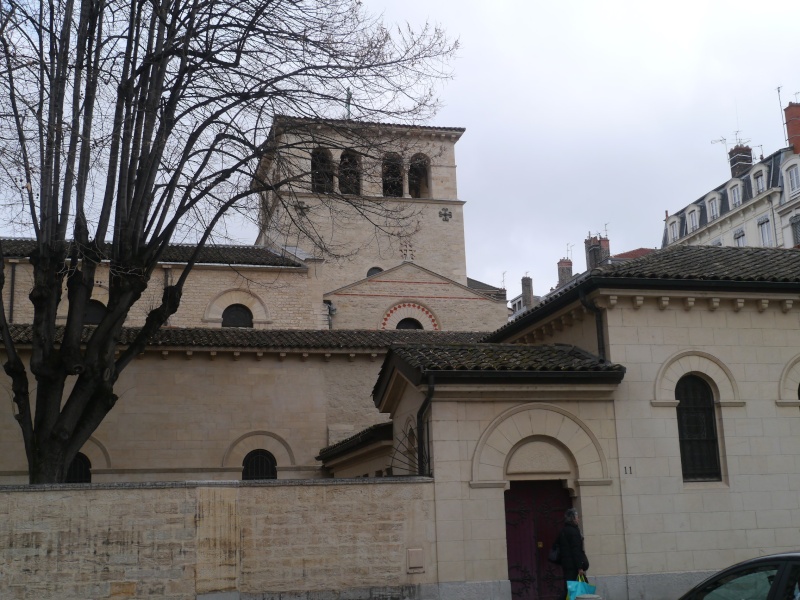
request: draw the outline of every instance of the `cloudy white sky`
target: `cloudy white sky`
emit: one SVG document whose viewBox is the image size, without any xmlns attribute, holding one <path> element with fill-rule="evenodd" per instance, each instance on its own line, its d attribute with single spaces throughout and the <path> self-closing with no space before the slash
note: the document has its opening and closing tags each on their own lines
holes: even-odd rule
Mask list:
<svg viewBox="0 0 800 600">
<path fill-rule="evenodd" d="M 608 232 L 612 253 L 660 245 L 665 211 L 674 212 L 731 177 L 723 144 L 710 143 L 724 137 L 732 147 L 737 135 L 764 156 L 786 145 L 777 90 L 780 85 L 783 104 L 800 100 L 800 4 L 797 0 L 669 2 L 594 0 L 363 0 L 368 9 L 384 13 L 386 21 L 422 24 L 426 19 L 440 24 L 462 44 L 452 80 L 440 90 L 445 106 L 432 124 L 467 128 L 457 147 L 459 195 L 465 202 L 468 271 L 471 277 L 496 285 L 506 284 L 509 298 L 519 293 L 521 276 L 531 275 L 536 295 L 547 292 L 557 281 L 556 264 L 571 249 L 575 273 L 585 269 L 583 242 L 589 232 Z"/>
</svg>

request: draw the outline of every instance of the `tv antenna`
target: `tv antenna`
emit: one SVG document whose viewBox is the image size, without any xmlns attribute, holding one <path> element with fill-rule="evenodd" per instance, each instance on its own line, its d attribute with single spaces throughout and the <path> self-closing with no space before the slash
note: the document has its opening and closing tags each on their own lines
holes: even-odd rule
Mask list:
<svg viewBox="0 0 800 600">
<path fill-rule="evenodd" d="M 572 260 L 572 248 L 573 248 L 575 244 L 566 243 L 566 247 L 567 245 L 567 250 L 566 257 L 568 260 Z"/>
<path fill-rule="evenodd" d="M 786 123 L 784 121 L 784 115 L 783 106 L 781 98 L 781 92 L 782 86 L 778 86 L 776 89 L 779 103 L 779 108 L 781 117 L 782 131 L 783 131 L 786 145 L 788 146 L 788 132 L 786 127 Z"/>
<path fill-rule="evenodd" d="M 502 289 L 506 289 L 505 282 L 505 276 L 507 271 L 503 271 L 502 274 Z"/>
<path fill-rule="evenodd" d="M 726 138 L 722 137 L 718 138 L 720 139 L 710 141 L 713 144 L 722 144 L 724 147 L 726 164 L 728 161 L 728 147 Z"/>
</svg>

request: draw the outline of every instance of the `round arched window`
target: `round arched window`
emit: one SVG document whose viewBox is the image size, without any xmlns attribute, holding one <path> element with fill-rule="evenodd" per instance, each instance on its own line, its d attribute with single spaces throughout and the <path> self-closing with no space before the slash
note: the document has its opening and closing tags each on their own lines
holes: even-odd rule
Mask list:
<svg viewBox="0 0 800 600">
<path fill-rule="evenodd" d="M 371 277 L 380 273 L 384 270 L 383 269 L 379 267 L 373 267 L 369 269 L 367 273 L 367 277 Z"/>
<path fill-rule="evenodd" d="M 248 453 L 243 460 L 242 480 L 277 479 L 277 464 L 274 455 L 268 451 L 263 449 L 257 449 Z"/>
<path fill-rule="evenodd" d="M 70 464 L 65 479 L 65 483 L 91 483 L 91 463 L 87 456 L 79 452 L 74 458 Z"/>
<path fill-rule="evenodd" d="M 225 309 L 222 314 L 222 327 L 232 327 L 253 328 L 253 315 L 249 308 L 241 304 L 232 304 Z"/>
<path fill-rule="evenodd" d="M 417 320 L 413 318 L 404 318 L 397 323 L 396 329 L 422 330 L 423 328 L 422 324 Z"/>
<path fill-rule="evenodd" d="M 92 325 L 96 325 L 100 323 L 106 314 L 107 310 L 104 304 L 97 300 L 89 300 L 85 306 L 84 317 L 84 324 Z"/>
</svg>

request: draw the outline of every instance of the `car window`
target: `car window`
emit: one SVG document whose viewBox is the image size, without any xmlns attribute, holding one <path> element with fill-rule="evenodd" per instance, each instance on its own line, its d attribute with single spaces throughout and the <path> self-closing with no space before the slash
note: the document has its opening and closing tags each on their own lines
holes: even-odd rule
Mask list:
<svg viewBox="0 0 800 600">
<path fill-rule="evenodd" d="M 767 564 L 746 568 L 713 580 L 701 588 L 694 597 L 695 600 L 767 600 L 771 588 L 779 569 L 779 564 Z"/>
<path fill-rule="evenodd" d="M 787 577 L 785 586 L 780 595 L 776 596 L 777 600 L 800 600 L 800 564 L 792 564 L 789 570 L 789 573 Z"/>
</svg>

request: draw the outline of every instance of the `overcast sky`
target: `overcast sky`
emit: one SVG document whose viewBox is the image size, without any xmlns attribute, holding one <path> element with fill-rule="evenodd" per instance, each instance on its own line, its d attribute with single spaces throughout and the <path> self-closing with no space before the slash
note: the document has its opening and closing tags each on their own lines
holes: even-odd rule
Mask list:
<svg viewBox="0 0 800 600">
<path fill-rule="evenodd" d="M 527 273 L 533 278 L 534 294 L 545 294 L 557 281 L 556 263 L 571 250 L 575 273 L 585 270 L 584 241 L 588 233 L 608 232 L 612 254 L 642 247 L 660 247 L 665 210 L 673 213 L 730 178 L 725 145 L 710 143 L 724 137 L 731 148 L 737 135 L 765 156 L 786 145 L 776 87 L 780 86 L 783 105 L 800 99 L 800 1 L 714 2 L 701 0 L 669 2 L 590 0 L 363 0 L 368 9 L 384 13 L 387 22 L 437 22 L 462 43 L 452 79 L 440 91 L 445 106 L 431 124 L 467 128 L 456 148 L 460 199 L 467 201 L 465 209 L 468 274 L 492 285 L 506 284 L 509 299 L 520 292 L 520 278 Z"/>
</svg>

